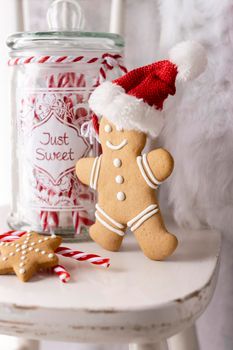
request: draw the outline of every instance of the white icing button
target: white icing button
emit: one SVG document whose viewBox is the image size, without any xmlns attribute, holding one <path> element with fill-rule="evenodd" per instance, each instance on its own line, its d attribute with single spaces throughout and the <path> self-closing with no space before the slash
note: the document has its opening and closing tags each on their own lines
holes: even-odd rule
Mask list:
<svg viewBox="0 0 233 350">
<path fill-rule="evenodd" d="M 16 247 L 17 249 L 20 245 L 18 242 L 16 245 Z"/>
<path fill-rule="evenodd" d="M 116 158 L 113 160 L 113 165 L 116 167 L 121 167 L 122 163 L 122 161 L 120 159 Z"/>
<path fill-rule="evenodd" d="M 38 243 L 42 243 L 43 240 L 41 238 L 38 242 Z"/>
<path fill-rule="evenodd" d="M 115 179 L 116 183 L 121 184 L 125 181 L 124 180 L 123 176 L 119 175 L 115 177 Z"/>
<path fill-rule="evenodd" d="M 49 255 L 48 253 L 48 258 L 53 258 L 54 256 L 54 254 L 50 253 Z"/>
<path fill-rule="evenodd" d="M 46 254 L 46 251 L 41 251 L 41 254 L 44 255 Z"/>
<path fill-rule="evenodd" d="M 51 238 L 56 238 L 57 237 L 54 233 L 53 235 L 52 233 Z"/>
<path fill-rule="evenodd" d="M 43 241 L 46 241 L 50 239 L 47 237 L 43 239 L 45 240 Z"/>
<path fill-rule="evenodd" d="M 20 274 L 23 274 L 27 271 L 23 268 L 20 268 L 19 271 Z"/>
<path fill-rule="evenodd" d="M 26 250 L 22 251 L 23 256 L 24 255 L 28 254 L 27 253 Z"/>
<path fill-rule="evenodd" d="M 22 244 L 22 249 L 26 249 L 27 247 L 27 245 L 25 243 L 23 246 Z"/>
<path fill-rule="evenodd" d="M 40 250 L 41 249 L 37 248 L 36 247 L 35 252 L 39 252 Z"/>
<path fill-rule="evenodd" d="M 21 260 L 25 260 L 26 258 L 25 254 L 24 256 L 21 256 L 20 258 Z"/>
<path fill-rule="evenodd" d="M 20 252 L 20 250 L 22 249 L 18 248 L 17 247 L 16 252 Z"/>
<path fill-rule="evenodd" d="M 0 246 L 3 246 L 5 244 L 2 242 L 1 241 Z"/>
<path fill-rule="evenodd" d="M 14 252 L 10 252 L 9 256 L 10 254 L 10 256 L 14 256 Z"/>
<path fill-rule="evenodd" d="M 2 257 L 2 260 L 5 261 L 7 260 L 7 257 Z"/>
<path fill-rule="evenodd" d="M 120 202 L 121 201 L 125 200 L 126 196 L 124 192 L 118 192 L 117 194 L 117 198 Z"/>
<path fill-rule="evenodd" d="M 18 265 L 21 267 L 22 267 L 26 264 L 23 262 L 22 262 Z"/>
<path fill-rule="evenodd" d="M 34 246 L 35 244 L 35 242 L 33 242 L 32 241 L 31 246 Z"/>
<path fill-rule="evenodd" d="M 29 251 L 32 251 L 33 249 L 33 247 L 29 247 Z"/>
<path fill-rule="evenodd" d="M 110 133 L 112 131 L 112 127 L 108 124 L 106 124 L 104 128 L 105 132 Z"/>
<path fill-rule="evenodd" d="M 14 243 L 11 243 L 10 246 L 14 246 Z"/>
</svg>

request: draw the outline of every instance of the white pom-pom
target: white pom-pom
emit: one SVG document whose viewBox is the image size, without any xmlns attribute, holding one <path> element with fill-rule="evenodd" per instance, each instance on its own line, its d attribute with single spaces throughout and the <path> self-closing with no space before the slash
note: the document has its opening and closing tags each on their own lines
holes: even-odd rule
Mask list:
<svg viewBox="0 0 233 350">
<path fill-rule="evenodd" d="M 193 41 L 185 41 L 179 43 L 172 48 L 169 53 L 169 58 L 177 67 L 178 71 L 177 80 L 182 81 L 186 81 L 194 79 L 200 75 L 205 69 L 207 64 L 207 57 L 206 52 L 203 46 L 197 42 Z"/>
</svg>

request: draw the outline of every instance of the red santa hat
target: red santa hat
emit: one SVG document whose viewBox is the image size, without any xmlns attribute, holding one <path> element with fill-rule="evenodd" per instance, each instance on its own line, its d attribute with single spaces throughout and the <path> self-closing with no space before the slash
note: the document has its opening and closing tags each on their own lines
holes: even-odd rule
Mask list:
<svg viewBox="0 0 233 350">
<path fill-rule="evenodd" d="M 178 44 L 169 51 L 169 60 L 165 60 L 153 63 L 149 65 L 135 69 L 127 73 L 123 76 L 111 82 L 105 82 L 95 89 L 89 100 L 89 105 L 91 109 L 99 118 L 104 116 L 119 128 L 129 130 L 138 130 L 149 134 L 154 137 L 158 135 L 163 127 L 164 121 L 162 110 L 165 99 L 170 95 L 174 95 L 176 91 L 175 84 L 177 80 L 182 81 L 192 80 L 201 74 L 204 70 L 207 63 L 207 59 L 204 48 L 198 43 L 191 41 L 186 41 Z"/>
</svg>

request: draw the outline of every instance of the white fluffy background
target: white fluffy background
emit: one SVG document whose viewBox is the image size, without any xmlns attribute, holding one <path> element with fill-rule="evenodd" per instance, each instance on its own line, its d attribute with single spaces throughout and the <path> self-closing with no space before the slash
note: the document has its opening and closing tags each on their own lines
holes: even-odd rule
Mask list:
<svg viewBox="0 0 233 350">
<path fill-rule="evenodd" d="M 233 90 L 232 86 L 233 78 L 233 9 L 232 2 L 228 0 L 210 0 L 206 1 L 192 0 L 163 0 L 160 4 L 161 27 L 160 48 L 161 54 L 166 52 L 174 43 L 184 39 L 195 39 L 203 43 L 208 53 L 209 61 L 208 69 L 198 80 L 180 88 L 177 99 L 167 103 L 166 124 L 162 139 L 164 145 L 171 151 L 174 156 L 176 164 L 175 171 L 162 195 L 164 205 L 167 201 L 178 224 L 195 227 L 208 226 L 220 230 L 223 234 L 222 262 L 219 281 L 215 296 L 209 308 L 199 322 L 199 333 L 203 350 L 208 349 L 233 350 L 233 261 L 232 257 L 233 237 L 233 106 Z"/>
<path fill-rule="evenodd" d="M 233 148 L 233 101 L 232 96 L 233 64 L 233 24 L 232 20 L 233 8 L 228 0 L 223 1 L 209 0 L 204 2 L 195 0 L 182 1 L 178 0 L 169 1 L 163 0 L 160 7 L 162 27 L 161 38 L 161 50 L 164 51 L 176 42 L 188 38 L 195 38 L 203 43 L 208 52 L 209 64 L 207 71 L 196 81 L 183 87 L 182 96 L 179 100 L 168 101 L 167 121 L 164 133 L 164 140 L 167 147 L 171 149 L 176 161 L 176 170 L 169 184 L 169 200 L 173 207 L 174 216 L 179 223 L 191 225 L 195 227 L 206 224 L 225 232 L 233 239 L 232 231 L 233 217 L 233 176 L 232 172 L 233 162 L 232 152 Z"/>
<path fill-rule="evenodd" d="M 159 3 L 155 0 L 127 0 L 126 27 L 126 41 L 127 45 L 126 58 L 128 67 L 134 67 L 152 62 L 156 58 L 166 55 L 169 48 L 176 43 L 184 39 L 195 39 L 203 43 L 207 50 L 209 58 L 208 70 L 196 81 L 179 88 L 176 98 L 170 99 L 166 105 L 166 126 L 160 141 L 171 151 L 174 156 L 176 163 L 175 171 L 168 184 L 162 188 L 161 195 L 164 207 L 168 208 L 180 224 L 194 227 L 209 226 L 220 230 L 223 234 L 222 262 L 219 281 L 215 296 L 208 309 L 198 322 L 198 326 L 202 350 L 233 350 L 233 260 L 232 256 L 233 240 L 233 85 L 233 6 L 231 0 L 163 0 Z M 81 0 L 87 15 L 88 29 L 95 30 L 108 30 L 110 0 Z M 29 4 L 30 15 L 27 19 L 26 24 L 27 28 L 36 30 L 46 28 L 45 18 L 45 9 L 51 0 L 26 0 Z M 43 349 L 53 349 L 52 343 L 43 343 Z M 54 344 L 54 349 L 66 349 L 64 344 Z M 70 345 L 72 349 L 87 349 L 76 345 Z M 98 1 L 98 6 L 92 5 Z M 115 348 L 120 349 L 120 345 Z"/>
</svg>

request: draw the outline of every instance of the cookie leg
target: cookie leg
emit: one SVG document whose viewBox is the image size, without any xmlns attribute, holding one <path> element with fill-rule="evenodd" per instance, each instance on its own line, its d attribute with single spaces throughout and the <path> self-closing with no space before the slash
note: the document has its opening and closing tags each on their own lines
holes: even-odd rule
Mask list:
<svg viewBox="0 0 233 350">
<path fill-rule="evenodd" d="M 176 248 L 178 243 L 177 238 L 166 230 L 161 214 L 157 212 L 149 218 L 142 223 L 138 228 L 132 230 L 144 254 L 149 258 L 153 260 L 162 260 L 169 256 L 173 253 Z"/>
<path fill-rule="evenodd" d="M 105 249 L 111 251 L 118 251 L 120 248 L 123 239 L 123 235 L 120 235 L 114 232 L 113 232 L 100 222 L 97 220 L 95 224 L 90 227 L 89 233 L 92 239 Z"/>
</svg>

